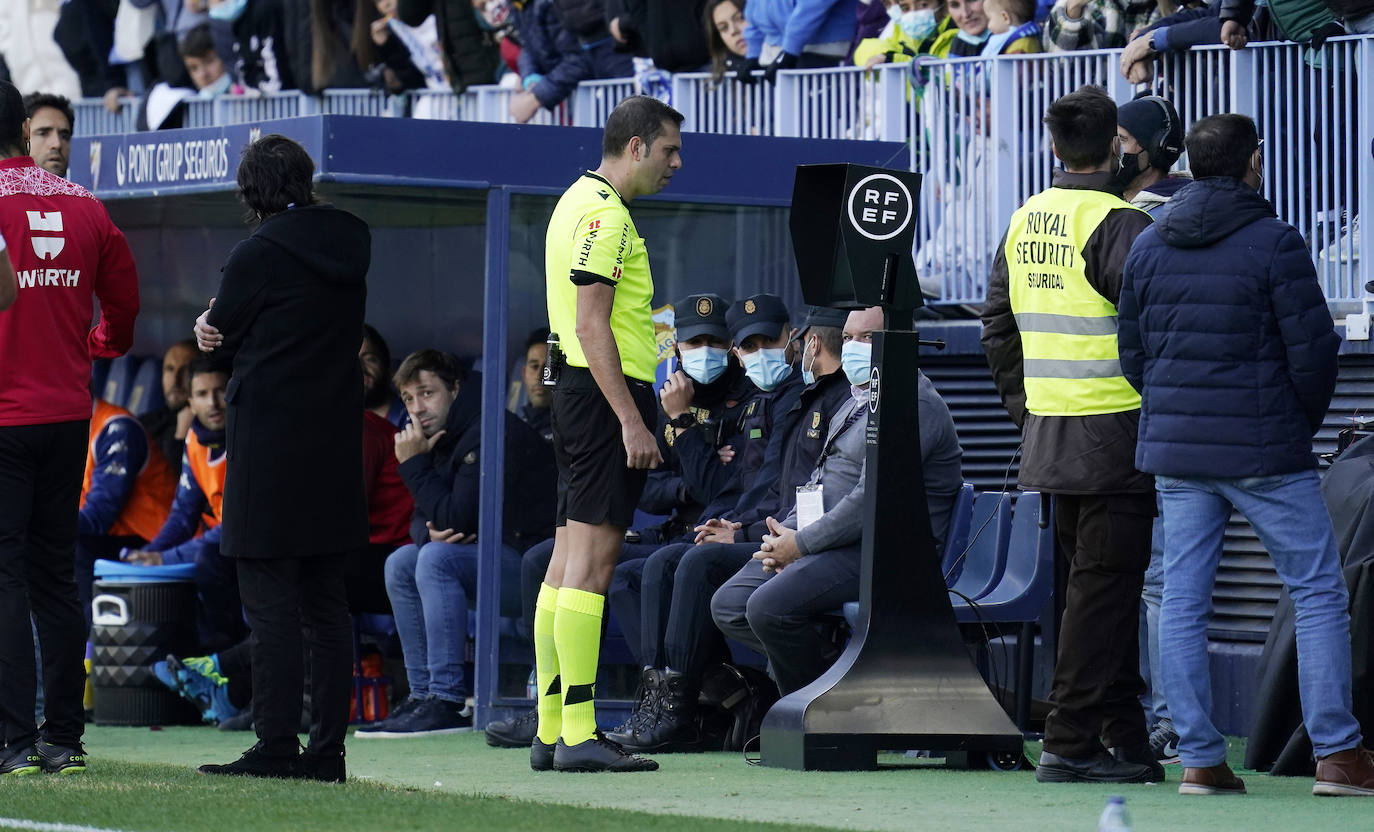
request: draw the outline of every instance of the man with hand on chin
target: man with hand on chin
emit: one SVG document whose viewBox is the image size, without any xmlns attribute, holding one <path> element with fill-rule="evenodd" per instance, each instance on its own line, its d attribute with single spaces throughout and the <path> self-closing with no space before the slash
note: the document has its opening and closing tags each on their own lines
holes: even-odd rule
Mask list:
<svg viewBox="0 0 1374 832">
<path fill-rule="evenodd" d="M 751 561 L 713 595 L 711 607 L 715 623 L 727 635 L 764 652 L 783 696 L 814 681 L 835 659 L 828 640 L 815 625 L 817 618 L 859 597 L 864 499 L 864 468 L 873 333 L 883 328 L 883 309 L 874 307 L 849 313 L 844 329 L 841 367 L 852 386 L 852 398 L 831 416 L 829 433 L 809 482 L 796 489 L 796 503 L 785 519 L 765 518 L 769 530 Z M 919 397 L 922 462 L 932 531 L 937 547 L 944 539 L 954 498 L 962 484 L 961 453 L 950 412 L 930 383 L 922 374 Z"/>
<path fill-rule="evenodd" d="M 385 581 L 403 650 L 410 695 L 386 720 L 356 733 L 359 738 L 389 738 L 448 734 L 471 729 L 471 717 L 464 704 L 472 689 L 464 668 L 469 607 L 476 603 L 481 465 L 481 377 L 466 371 L 454 355 L 428 348 L 407 356 L 393 378 L 412 421 L 394 437 L 398 471 L 415 502 L 411 526 L 412 543 L 395 550 L 385 562 Z M 522 550 L 550 535 L 555 496 L 553 452 L 539 434 L 513 414 L 505 411 L 505 512 L 501 558 L 501 603 L 503 614 L 519 614 L 519 570 Z"/>
</svg>

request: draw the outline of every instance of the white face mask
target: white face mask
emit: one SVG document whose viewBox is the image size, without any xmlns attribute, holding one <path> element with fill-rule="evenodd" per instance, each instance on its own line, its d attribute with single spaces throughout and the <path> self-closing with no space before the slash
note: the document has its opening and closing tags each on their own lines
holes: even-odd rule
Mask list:
<svg viewBox="0 0 1374 832">
<path fill-rule="evenodd" d="M 919 9 L 901 14 L 900 25 L 904 34 L 916 41 L 922 41 L 935 32 L 937 24 L 934 11 L 930 9 Z"/>
<path fill-rule="evenodd" d="M 816 379 L 814 373 L 815 356 L 810 353 L 809 346 L 811 341 L 807 338 L 803 343 L 801 363 L 803 383 L 807 385 L 815 384 Z M 810 357 L 810 366 L 808 366 L 808 357 Z"/>
</svg>

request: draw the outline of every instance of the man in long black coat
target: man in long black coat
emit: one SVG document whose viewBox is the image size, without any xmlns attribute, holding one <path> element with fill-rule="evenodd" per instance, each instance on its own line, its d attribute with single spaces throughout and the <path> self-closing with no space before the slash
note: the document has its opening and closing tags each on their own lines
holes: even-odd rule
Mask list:
<svg viewBox="0 0 1374 832">
<path fill-rule="evenodd" d="M 230 253 L 216 298 L 196 326 L 200 347 L 233 357 L 233 373 L 228 385 L 227 460 L 221 550 L 238 561 L 239 588 L 253 634 L 254 722 L 259 742 L 234 764 L 201 767 L 201 773 L 342 780 L 351 678 L 351 633 L 345 594 L 344 555 L 367 545 L 368 529 L 362 458 L 362 379 L 356 351 L 363 325 L 371 237 L 366 223 L 351 214 L 317 202 L 311 190 L 313 162 L 301 146 L 282 136 L 270 134 L 246 148 L 238 173 L 241 200 L 262 221 L 257 230 Z M 312 708 L 309 747 L 299 756 L 296 736 L 303 690 L 303 630 L 310 661 Z"/>
</svg>

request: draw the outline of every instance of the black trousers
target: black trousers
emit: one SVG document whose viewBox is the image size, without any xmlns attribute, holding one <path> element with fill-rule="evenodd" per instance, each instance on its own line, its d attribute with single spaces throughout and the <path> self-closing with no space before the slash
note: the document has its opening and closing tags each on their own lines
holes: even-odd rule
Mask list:
<svg viewBox="0 0 1374 832">
<path fill-rule="evenodd" d="M 45 715 L 42 739 L 69 747 L 79 744 L 84 730 L 83 694 L 85 681 L 84 660 L 86 625 L 78 600 L 75 570 L 79 503 L 89 424 L 86 420 L 42 425 L 0 427 L 0 745 L 30 744 L 39 736 L 34 720 L 37 684 L 32 628 L 36 624 L 43 660 Z"/>
<path fill-rule="evenodd" d="M 217 652 L 221 673 L 228 678 L 228 694 L 231 704 L 240 709 L 250 707 L 252 700 L 252 646 L 251 637 Z"/>
<path fill-rule="evenodd" d="M 862 557 L 857 544 L 801 557 L 777 573 L 764 572 L 760 561 L 751 560 L 756 544 L 732 544 L 721 547 L 742 550 L 753 547 L 744 566 L 724 583 L 711 599 L 711 615 L 723 634 L 766 655 L 775 681 L 783 696 L 809 684 L 829 669 L 837 656 L 831 628 L 825 627 L 822 618 L 841 608 L 844 603 L 858 600 Z"/>
<path fill-rule="evenodd" d="M 711 544 L 695 546 L 683 553 L 670 586 L 671 606 L 663 624 L 662 645 L 667 667 L 681 672 L 696 681 L 713 660 L 728 661 L 730 657 L 729 648 L 712 618 L 711 601 L 714 593 L 747 564 L 758 549 L 759 543 Z"/>
<path fill-rule="evenodd" d="M 1147 494 L 1105 495 L 1055 495 L 1056 534 L 1061 552 L 1068 560 L 1068 575 L 1052 693 L 1053 709 L 1047 718 L 1044 750 L 1079 760 L 1103 751 L 1103 740 L 1115 747 L 1135 746 L 1149 741 L 1139 698 L 1146 690 L 1139 672 L 1139 604 L 1150 553 L 1152 524 L 1156 509 L 1154 492 Z"/>
<path fill-rule="evenodd" d="M 308 657 L 311 681 L 311 723 L 309 750 L 326 755 L 343 750 L 348 723 L 352 676 L 351 620 L 348 613 L 343 554 L 296 558 L 238 559 L 239 589 L 252 633 L 252 712 L 262 752 L 269 755 L 294 755 L 298 747 L 297 734 L 305 684 L 303 658 Z"/>
</svg>

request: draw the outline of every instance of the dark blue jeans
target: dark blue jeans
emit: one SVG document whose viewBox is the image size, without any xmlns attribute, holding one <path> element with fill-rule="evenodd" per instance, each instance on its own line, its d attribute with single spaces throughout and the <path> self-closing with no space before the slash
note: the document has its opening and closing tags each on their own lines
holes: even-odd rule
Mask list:
<svg viewBox="0 0 1374 832">
<path fill-rule="evenodd" d="M 461 703 L 471 691 L 465 672 L 469 608 L 475 608 L 477 595 L 478 545 L 429 542 L 422 547 L 412 544 L 401 547 L 388 558 L 385 567 L 386 584 L 402 646 L 411 696 L 423 698 L 429 696 Z M 520 554 L 509 547 L 502 546 L 500 582 L 502 615 L 514 615 L 520 612 Z"/>
</svg>

